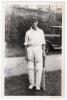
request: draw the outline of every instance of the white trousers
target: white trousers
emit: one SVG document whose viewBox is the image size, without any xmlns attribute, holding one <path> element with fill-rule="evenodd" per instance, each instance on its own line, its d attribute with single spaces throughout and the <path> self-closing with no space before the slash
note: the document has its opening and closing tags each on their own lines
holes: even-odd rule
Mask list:
<svg viewBox="0 0 67 100">
<path fill-rule="evenodd" d="M 43 64 L 42 61 L 35 63 L 29 60 L 28 63 L 28 71 L 29 83 L 32 85 L 36 86 L 40 86 L 41 82 L 42 72 L 43 68 Z"/>
<path fill-rule="evenodd" d="M 43 64 L 42 51 L 42 47 L 40 46 L 36 47 L 28 47 L 27 51 L 28 53 L 28 73 L 30 85 L 31 84 L 36 86 L 40 86 L 42 73 L 43 68 Z"/>
<path fill-rule="evenodd" d="M 40 46 L 35 47 L 31 46 L 27 48 L 28 59 L 34 62 L 38 62 L 42 60 L 42 47 Z"/>
</svg>

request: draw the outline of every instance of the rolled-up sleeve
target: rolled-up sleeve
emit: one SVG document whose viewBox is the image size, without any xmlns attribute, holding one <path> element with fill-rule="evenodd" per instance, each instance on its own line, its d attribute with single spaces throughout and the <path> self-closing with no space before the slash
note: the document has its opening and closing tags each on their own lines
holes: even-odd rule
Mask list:
<svg viewBox="0 0 67 100">
<path fill-rule="evenodd" d="M 45 36 L 43 31 L 42 34 L 42 44 L 45 44 Z"/>
<path fill-rule="evenodd" d="M 28 45 L 28 33 L 26 31 L 25 40 L 24 45 Z"/>
</svg>

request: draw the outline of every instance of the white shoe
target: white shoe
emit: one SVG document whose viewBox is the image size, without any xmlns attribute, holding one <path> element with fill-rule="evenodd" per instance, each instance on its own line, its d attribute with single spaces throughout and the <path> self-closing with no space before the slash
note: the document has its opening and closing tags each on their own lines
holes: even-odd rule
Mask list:
<svg viewBox="0 0 67 100">
<path fill-rule="evenodd" d="M 40 90 L 40 86 L 36 86 L 36 90 Z"/>
<path fill-rule="evenodd" d="M 29 85 L 29 89 L 33 89 L 34 85 Z"/>
</svg>

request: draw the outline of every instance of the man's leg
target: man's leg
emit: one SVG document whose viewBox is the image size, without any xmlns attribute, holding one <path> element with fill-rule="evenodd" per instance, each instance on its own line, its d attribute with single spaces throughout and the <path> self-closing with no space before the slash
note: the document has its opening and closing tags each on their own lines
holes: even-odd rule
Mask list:
<svg viewBox="0 0 67 100">
<path fill-rule="evenodd" d="M 29 84 L 29 89 L 32 89 L 34 85 L 34 62 L 33 62 L 29 60 L 28 63 L 28 74 L 30 85 Z"/>
<path fill-rule="evenodd" d="M 36 89 L 39 90 L 40 90 L 41 79 L 42 77 L 43 65 L 42 61 L 39 61 L 41 62 L 36 63 Z"/>
</svg>

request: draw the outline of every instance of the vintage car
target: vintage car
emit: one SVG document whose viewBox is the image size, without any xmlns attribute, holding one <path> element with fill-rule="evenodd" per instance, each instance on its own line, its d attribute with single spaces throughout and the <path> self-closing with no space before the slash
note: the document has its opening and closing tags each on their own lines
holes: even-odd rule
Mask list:
<svg viewBox="0 0 67 100">
<path fill-rule="evenodd" d="M 53 32 L 49 34 L 45 34 L 46 44 L 46 53 L 48 53 L 49 52 L 51 48 L 56 49 L 61 49 L 62 47 L 62 26 L 51 26 L 51 29 Z"/>
</svg>

